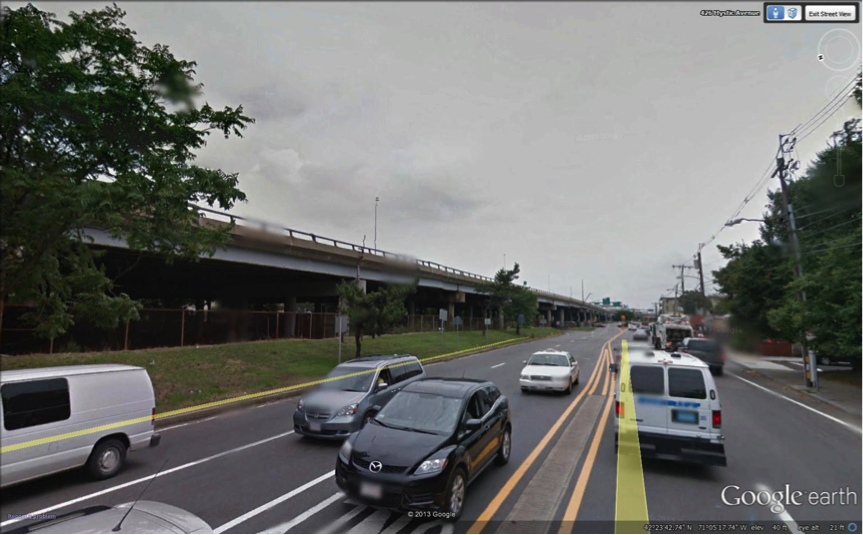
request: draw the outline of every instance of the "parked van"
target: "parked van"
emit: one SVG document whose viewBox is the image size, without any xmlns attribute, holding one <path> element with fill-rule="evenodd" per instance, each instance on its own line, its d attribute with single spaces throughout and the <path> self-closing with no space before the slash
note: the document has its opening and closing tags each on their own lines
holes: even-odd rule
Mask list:
<svg viewBox="0 0 863 535">
<path fill-rule="evenodd" d="M 619 373 L 615 398 L 615 449 L 618 449 L 618 436 L 621 418 L 631 425 L 637 425 L 639 445 L 642 457 L 693 462 L 722 466 L 726 466 L 721 408 L 718 389 L 706 363 L 689 354 L 660 351 L 628 351 L 630 385 L 621 385 Z M 631 386 L 631 396 L 621 397 L 621 388 L 625 390 Z M 624 400 L 630 400 L 634 407 L 628 406 Z"/>
<path fill-rule="evenodd" d="M 0 372 L 0 425 L 2 429 L 0 444 L 4 450 L 0 459 L 0 485 L 5 486 L 69 469 L 83 467 L 92 478 L 101 479 L 113 477 L 123 468 L 127 452 L 159 445 L 160 435 L 154 432 L 155 398 L 150 379 L 145 368 L 112 364 L 108 365 L 84 365 L 8 371 Z M 87 432 L 69 438 L 68 434 L 103 426 L 125 422 L 130 420 L 139 421 L 97 432 Z M 5 452 L 6 447 L 40 440 L 44 442 Z"/>
</svg>

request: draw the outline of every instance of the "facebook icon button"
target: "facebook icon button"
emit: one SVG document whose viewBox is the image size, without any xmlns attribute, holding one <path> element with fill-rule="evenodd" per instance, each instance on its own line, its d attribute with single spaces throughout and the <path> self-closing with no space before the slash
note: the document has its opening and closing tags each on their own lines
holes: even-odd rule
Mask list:
<svg viewBox="0 0 863 535">
<path fill-rule="evenodd" d="M 766 9 L 767 9 L 767 20 L 783 20 L 785 17 L 785 10 L 784 6 L 768 5 Z"/>
</svg>

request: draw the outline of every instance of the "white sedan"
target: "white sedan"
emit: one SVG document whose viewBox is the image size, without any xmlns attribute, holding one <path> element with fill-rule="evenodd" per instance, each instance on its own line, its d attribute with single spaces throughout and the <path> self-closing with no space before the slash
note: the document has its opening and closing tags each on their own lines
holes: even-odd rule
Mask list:
<svg viewBox="0 0 863 535">
<path fill-rule="evenodd" d="M 537 391 L 562 391 L 568 394 L 572 392 L 573 386 L 579 384 L 579 365 L 570 353 L 551 349 L 549 350 L 535 353 L 526 361 L 520 377 L 520 384 L 522 392 Z"/>
</svg>

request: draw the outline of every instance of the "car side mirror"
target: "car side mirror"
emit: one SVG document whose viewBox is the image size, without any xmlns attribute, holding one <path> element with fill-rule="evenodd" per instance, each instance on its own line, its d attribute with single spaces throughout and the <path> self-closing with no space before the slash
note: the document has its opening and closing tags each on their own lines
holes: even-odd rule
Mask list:
<svg viewBox="0 0 863 535">
<path fill-rule="evenodd" d="M 371 408 L 371 409 L 375 414 L 379 413 L 382 408 L 381 406 L 377 405 L 376 405 Z"/>
<path fill-rule="evenodd" d="M 469 419 L 465 422 L 465 429 L 468 431 L 474 431 L 479 429 L 482 425 L 482 420 L 473 418 Z"/>
<path fill-rule="evenodd" d="M 386 389 L 389 385 L 386 383 L 378 383 L 377 388 L 376 386 L 376 391 L 380 391 Z"/>
<path fill-rule="evenodd" d="M 523 364 L 527 365 L 527 360 L 523 360 Z"/>
</svg>

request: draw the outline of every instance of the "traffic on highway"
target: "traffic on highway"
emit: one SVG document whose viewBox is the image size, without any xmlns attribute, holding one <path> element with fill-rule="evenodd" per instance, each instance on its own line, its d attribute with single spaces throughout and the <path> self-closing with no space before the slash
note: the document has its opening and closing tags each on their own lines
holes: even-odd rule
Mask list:
<svg viewBox="0 0 863 535">
<path fill-rule="evenodd" d="M 221 2 L 5 0 L 0 9 L 0 533 L 374 534 L 683 533 L 855 534 L 863 528 L 863 181 L 863 57 L 859 1 L 777 4 L 740 0 L 695 1 Z"/>
</svg>

